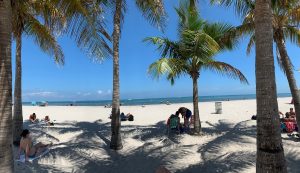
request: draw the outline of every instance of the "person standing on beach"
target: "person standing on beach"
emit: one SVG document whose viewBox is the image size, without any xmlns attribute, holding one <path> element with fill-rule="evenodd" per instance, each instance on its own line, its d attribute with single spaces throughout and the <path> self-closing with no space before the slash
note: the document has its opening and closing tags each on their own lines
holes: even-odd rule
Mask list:
<svg viewBox="0 0 300 173">
<path fill-rule="evenodd" d="M 183 119 L 184 117 L 184 125 L 185 127 L 189 127 L 190 123 L 190 118 L 192 117 L 192 113 L 190 109 L 189 111 L 189 109 L 184 107 L 180 107 L 178 110 L 178 114 L 179 112 L 182 116 Z"/>
</svg>

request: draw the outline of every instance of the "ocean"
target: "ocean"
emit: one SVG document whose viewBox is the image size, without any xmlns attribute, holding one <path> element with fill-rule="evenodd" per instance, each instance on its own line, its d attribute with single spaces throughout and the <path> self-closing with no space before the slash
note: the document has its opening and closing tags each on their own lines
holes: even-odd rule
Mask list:
<svg viewBox="0 0 300 173">
<path fill-rule="evenodd" d="M 191 103 L 193 99 L 192 97 L 175 97 L 173 98 L 158 98 L 136 99 L 125 99 L 121 100 L 121 104 L 126 106 L 143 105 L 165 104 L 167 103 L 171 104 L 174 103 Z M 238 100 L 242 100 L 255 99 L 257 95 L 253 94 L 248 94 L 246 95 L 230 95 L 208 96 L 199 96 L 199 101 L 202 102 L 210 102 L 221 101 Z M 111 100 L 100 100 L 98 101 L 49 101 L 48 104 L 50 106 L 65 106 L 69 105 L 78 106 L 102 106 L 109 105 L 111 104 Z M 277 97 L 291 97 L 291 93 L 281 93 L 277 95 L 279 96 Z M 32 105 L 32 102 L 24 102 L 23 105 Z M 35 103 L 39 103 L 38 101 Z"/>
</svg>

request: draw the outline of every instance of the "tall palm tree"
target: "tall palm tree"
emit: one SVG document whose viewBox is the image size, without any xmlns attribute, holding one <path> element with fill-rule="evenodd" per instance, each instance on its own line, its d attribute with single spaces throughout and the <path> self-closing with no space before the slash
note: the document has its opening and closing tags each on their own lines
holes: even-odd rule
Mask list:
<svg viewBox="0 0 300 173">
<path fill-rule="evenodd" d="M 112 131 L 111 138 L 110 148 L 115 150 L 119 150 L 123 148 L 120 131 L 121 124 L 120 121 L 120 96 L 119 75 L 119 48 L 120 32 L 122 12 L 122 4 L 123 4 L 122 0 L 116 0 L 116 7 L 114 15 L 114 20 L 113 41 L 113 88 L 112 109 L 111 129 L 111 133 Z"/>
<path fill-rule="evenodd" d="M 256 86 L 257 108 L 257 151 L 256 172 L 260 173 L 267 172 L 287 172 L 286 165 L 282 143 L 279 118 L 276 86 L 274 65 L 273 48 L 273 36 L 272 17 L 271 0 L 256 0 L 255 7 L 255 24 L 256 58 Z"/>
<path fill-rule="evenodd" d="M 120 130 L 121 124 L 119 119 L 120 113 L 120 100 L 119 77 L 119 43 L 121 31 L 121 25 L 123 17 L 126 7 L 126 0 L 115 0 L 114 18 L 113 44 L 113 88 L 112 105 L 112 109 L 111 132 L 112 130 L 110 148 L 115 150 L 119 150 L 123 148 L 120 134 Z M 151 23 L 160 28 L 163 29 L 163 25 L 165 20 L 165 14 L 162 0 L 135 0 L 137 6 L 140 10 L 145 18 L 149 20 Z"/>
<path fill-rule="evenodd" d="M 12 21 L 13 36 L 14 36 L 16 43 L 16 60 L 15 79 L 14 94 L 13 129 L 13 142 L 18 145 L 20 140 L 20 135 L 23 129 L 22 101 L 22 64 L 21 57 L 22 41 L 22 37 L 23 33 L 34 38 L 34 39 L 39 46 L 43 50 L 52 56 L 52 54 L 55 58 L 55 61 L 60 64 L 63 64 L 64 60 L 64 56 L 62 51 L 50 29 L 41 23 L 41 22 L 38 18 L 37 13 L 33 7 L 35 7 L 34 2 L 24 0 L 26 1 L 15 1 L 12 7 L 13 12 L 12 15 L 13 20 Z"/>
<path fill-rule="evenodd" d="M 166 38 L 156 37 L 150 37 L 145 40 L 157 46 L 161 53 L 162 58 L 150 65 L 149 72 L 151 74 L 156 78 L 162 75 L 166 75 L 167 79 L 171 81 L 172 84 L 174 84 L 175 79 L 183 75 L 187 75 L 191 77 L 193 82 L 193 95 L 194 117 L 194 132 L 198 134 L 201 132 L 201 127 L 198 104 L 199 101 L 198 96 L 198 80 L 202 70 L 210 70 L 222 75 L 226 75 L 235 79 L 238 79 L 242 82 L 247 83 L 245 76 L 237 69 L 230 65 L 224 62 L 216 61 L 214 58 L 215 55 L 224 50 L 229 50 L 234 47 L 235 41 L 226 39 L 226 34 L 232 31 L 233 27 L 225 24 L 217 23 L 211 24 L 201 19 L 197 13 L 193 9 L 189 8 L 189 4 L 182 3 L 180 8 L 176 9 L 180 20 L 178 29 L 180 37 L 180 41 L 172 41 Z"/>
<path fill-rule="evenodd" d="M 90 56 L 101 60 L 111 54 L 111 51 L 106 41 L 110 41 L 110 36 L 106 31 L 102 17 L 103 11 L 103 7 L 108 3 L 104 0 L 100 0 L 96 2 L 83 0 L 79 1 L 58 0 L 46 1 L 33 1 L 25 0 L 23 1 L 17 1 L 13 6 L 13 31 L 16 42 L 16 70 L 14 100 L 14 114 L 13 118 L 14 126 L 14 142 L 18 144 L 23 125 L 22 106 L 21 74 L 22 70 L 21 65 L 21 57 L 22 35 L 24 34 L 32 37 L 38 46 L 45 52 L 51 56 L 53 56 L 56 63 L 60 64 L 64 64 L 64 56 L 62 51 L 56 40 L 55 35 L 56 33 L 66 34 L 75 39 L 77 46 L 85 50 Z"/>
<path fill-rule="evenodd" d="M 257 153 L 256 170 L 258 173 L 267 172 L 287 172 L 280 131 L 280 126 L 278 108 L 277 96 L 274 67 L 273 46 L 273 42 L 275 35 L 276 28 L 274 28 L 274 24 L 277 20 L 274 14 L 274 0 L 256 0 L 255 2 L 252 0 L 216 0 L 222 3 L 228 5 L 234 4 L 237 13 L 246 16 L 244 21 L 242 27 L 238 27 L 238 32 L 244 28 L 253 28 L 252 30 L 244 29 L 246 31 L 251 31 L 252 36 L 248 47 L 255 43 L 256 49 L 256 86 L 257 108 Z"/>
<path fill-rule="evenodd" d="M 0 125 L 0 172 L 12 173 L 14 170 L 13 154 L 12 143 L 12 82 L 11 84 L 12 79 L 11 58 L 11 34 L 12 30 L 11 23 L 12 18 L 11 13 L 11 0 L 1 0 L 0 3 L 0 63 L 0 120 L 1 118 Z"/>
<path fill-rule="evenodd" d="M 288 38 L 291 42 L 300 46 L 300 31 L 299 27 L 300 19 L 300 5 L 298 0 L 282 1 L 272 0 L 272 10 L 273 20 L 272 24 L 273 28 L 273 39 L 276 45 L 277 51 L 277 60 L 281 69 L 282 69 L 285 74 L 287 78 L 292 96 L 294 101 L 294 105 L 297 118 L 297 123 L 300 124 L 300 96 L 296 81 L 294 74 L 294 67 L 291 61 L 286 48 L 285 42 Z M 255 2 L 253 1 L 227 0 L 214 0 L 212 1 L 227 5 L 230 5 L 235 2 L 235 5 L 238 13 L 244 18 L 242 25 L 237 27 L 236 33 L 240 35 L 250 35 L 250 40 L 248 44 L 247 51 L 248 55 L 255 43 L 255 36 L 254 32 L 255 26 L 254 16 Z"/>
</svg>

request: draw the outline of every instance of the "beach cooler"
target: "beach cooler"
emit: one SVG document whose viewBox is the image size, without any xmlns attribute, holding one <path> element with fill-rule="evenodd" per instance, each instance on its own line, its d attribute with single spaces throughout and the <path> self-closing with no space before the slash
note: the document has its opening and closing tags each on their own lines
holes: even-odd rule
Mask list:
<svg viewBox="0 0 300 173">
<path fill-rule="evenodd" d="M 222 102 L 215 102 L 215 113 L 218 114 L 222 114 Z"/>
</svg>

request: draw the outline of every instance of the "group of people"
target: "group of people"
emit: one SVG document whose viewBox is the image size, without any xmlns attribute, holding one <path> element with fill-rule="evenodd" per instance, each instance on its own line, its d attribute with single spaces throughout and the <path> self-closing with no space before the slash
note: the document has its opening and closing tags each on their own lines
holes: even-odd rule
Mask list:
<svg viewBox="0 0 300 173">
<path fill-rule="evenodd" d="M 134 121 L 134 116 L 130 113 L 126 114 L 126 115 L 122 112 L 120 115 L 120 121 Z M 109 118 L 112 119 L 112 113 Z"/>
<path fill-rule="evenodd" d="M 35 113 L 31 114 L 29 117 L 29 121 L 32 123 L 38 123 L 39 121 L 39 120 L 36 115 Z M 50 119 L 50 117 L 49 116 L 45 116 L 44 119 L 40 120 L 46 123 L 45 124 L 49 126 L 53 126 L 54 124 Z"/>
<path fill-rule="evenodd" d="M 182 133 L 189 130 L 192 118 L 192 111 L 187 108 L 183 107 L 181 107 L 175 112 L 177 113 L 173 114 L 168 118 L 167 123 L 168 129 L 174 129 L 181 133 Z M 184 121 L 182 125 L 180 122 L 180 118 L 179 116 L 180 114 Z"/>
<path fill-rule="evenodd" d="M 290 111 L 285 113 L 285 115 L 281 112 L 278 113 L 283 117 L 280 118 L 281 122 L 281 130 L 284 132 L 286 132 L 290 134 L 291 133 L 294 131 L 298 131 L 298 127 L 296 121 L 296 113 L 295 113 L 293 108 L 290 108 Z"/>
</svg>

